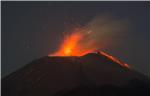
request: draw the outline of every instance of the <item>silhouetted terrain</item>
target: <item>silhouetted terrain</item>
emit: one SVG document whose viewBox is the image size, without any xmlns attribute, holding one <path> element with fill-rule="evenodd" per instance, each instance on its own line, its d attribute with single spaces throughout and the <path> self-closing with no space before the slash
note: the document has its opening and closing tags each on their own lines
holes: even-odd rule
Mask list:
<svg viewBox="0 0 150 96">
<path fill-rule="evenodd" d="M 137 72 L 132 69 L 127 68 L 120 65 L 108 58 L 100 54 L 92 53 L 91 53 L 84 56 L 78 57 L 47 57 L 47 56 L 34 61 L 24 67 L 13 73 L 2 79 L 2 96 L 128 96 L 141 95 L 141 96 L 145 94 L 145 96 L 149 94 L 150 96 L 150 79 L 147 77 Z"/>
</svg>

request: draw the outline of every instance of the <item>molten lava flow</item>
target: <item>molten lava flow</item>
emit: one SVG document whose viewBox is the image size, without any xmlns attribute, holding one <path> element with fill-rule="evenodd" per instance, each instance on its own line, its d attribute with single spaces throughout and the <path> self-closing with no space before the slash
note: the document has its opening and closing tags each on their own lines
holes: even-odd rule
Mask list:
<svg viewBox="0 0 150 96">
<path fill-rule="evenodd" d="M 82 29 L 83 30 L 79 29 L 81 30 L 76 30 L 70 34 L 66 34 L 65 38 L 57 52 L 56 52 L 52 54 L 49 55 L 52 56 L 81 56 L 87 53 L 89 53 L 97 49 L 98 48 L 95 44 L 95 41 L 91 40 L 90 38 L 90 34 L 92 33 L 91 31 L 87 31 Z"/>
<path fill-rule="evenodd" d="M 116 58 L 102 51 L 99 51 L 100 54 L 107 57 L 113 61 L 121 65 L 122 66 L 127 68 L 130 69 L 130 66 L 127 64 L 123 62 L 122 62 Z"/>
</svg>

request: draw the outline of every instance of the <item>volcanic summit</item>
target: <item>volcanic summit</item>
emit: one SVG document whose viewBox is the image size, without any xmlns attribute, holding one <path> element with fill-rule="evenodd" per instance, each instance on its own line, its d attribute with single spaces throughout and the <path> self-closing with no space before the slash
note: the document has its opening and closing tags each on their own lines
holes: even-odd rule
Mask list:
<svg viewBox="0 0 150 96">
<path fill-rule="evenodd" d="M 81 56 L 46 56 L 36 60 L 28 64 L 22 68 L 11 74 L 2 79 L 2 96 L 129 96 L 149 94 L 150 96 L 149 88 L 150 90 L 150 79 L 147 77 L 132 69 L 128 64 L 124 63 L 113 57 L 105 53 L 100 51 L 101 52 L 93 53 L 89 53 L 85 55 Z"/>
</svg>

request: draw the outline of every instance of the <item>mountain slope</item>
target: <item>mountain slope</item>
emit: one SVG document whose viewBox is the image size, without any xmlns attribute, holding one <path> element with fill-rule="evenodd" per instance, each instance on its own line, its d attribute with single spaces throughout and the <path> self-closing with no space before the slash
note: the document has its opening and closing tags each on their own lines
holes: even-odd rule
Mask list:
<svg viewBox="0 0 150 96">
<path fill-rule="evenodd" d="M 139 73 L 119 64 L 119 62 L 115 62 L 110 58 L 100 53 L 90 53 L 80 57 L 71 56 L 69 57 L 61 57 L 57 56 L 53 57 L 47 57 L 47 56 L 34 61 L 22 68 L 6 77 L 2 79 L 2 96 L 87 96 L 85 95 L 92 96 L 119 96 L 124 92 L 128 93 L 126 95 L 133 93 L 133 95 L 137 94 L 142 93 L 140 94 L 149 93 L 148 91 L 150 87 L 150 82 L 149 84 L 150 79 L 144 76 L 139 74 Z M 110 93 L 108 94 L 105 93 Z"/>
</svg>

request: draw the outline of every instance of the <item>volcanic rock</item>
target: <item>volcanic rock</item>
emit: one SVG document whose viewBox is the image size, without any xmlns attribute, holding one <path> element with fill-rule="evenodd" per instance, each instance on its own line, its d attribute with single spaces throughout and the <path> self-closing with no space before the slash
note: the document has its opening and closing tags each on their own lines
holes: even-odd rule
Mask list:
<svg viewBox="0 0 150 96">
<path fill-rule="evenodd" d="M 22 68 L 16 71 L 2 79 L 2 96 L 132 96 L 141 94 L 142 95 L 147 94 L 147 96 L 150 95 L 150 79 L 142 74 L 130 68 L 122 66 L 116 62 L 106 56 L 102 54 L 92 53 L 90 53 L 83 56 L 70 56 L 66 57 L 58 56 L 46 56 L 42 58 L 33 61 Z"/>
</svg>

